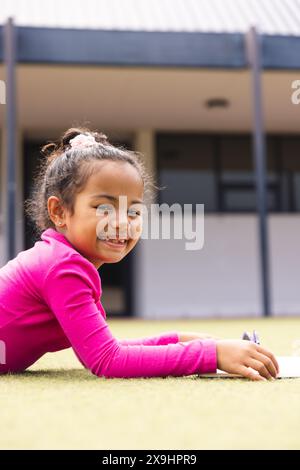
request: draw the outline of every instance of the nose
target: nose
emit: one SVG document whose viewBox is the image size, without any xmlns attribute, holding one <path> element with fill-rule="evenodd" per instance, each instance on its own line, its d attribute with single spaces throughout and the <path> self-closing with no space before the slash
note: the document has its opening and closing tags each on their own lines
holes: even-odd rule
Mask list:
<svg viewBox="0 0 300 470">
<path fill-rule="evenodd" d="M 117 210 L 116 217 L 112 217 L 109 221 L 109 226 L 116 231 L 116 235 L 121 235 L 127 237 L 128 223 L 127 213 L 125 214 L 119 213 L 121 212 Z"/>
</svg>

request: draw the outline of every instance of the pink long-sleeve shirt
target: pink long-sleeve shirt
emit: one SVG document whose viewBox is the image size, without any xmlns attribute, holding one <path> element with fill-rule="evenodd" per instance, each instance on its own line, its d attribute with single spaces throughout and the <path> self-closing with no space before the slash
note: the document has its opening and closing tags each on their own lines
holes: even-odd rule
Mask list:
<svg viewBox="0 0 300 470">
<path fill-rule="evenodd" d="M 194 340 L 187 342 L 179 342 L 178 333 L 171 331 L 160 335 L 133 340 L 117 340 L 112 334 L 106 321 L 106 314 L 100 300 L 102 291 L 100 277 L 94 265 L 80 254 L 70 243 L 64 235 L 51 228 L 44 231 L 33 247 L 20 253 L 0 269 L 0 340 L 1 344 L 0 373 L 23 371 L 45 354 L 71 347 L 82 364 L 97 376 L 112 377 L 125 377 L 179 376 L 217 371 L 216 344 L 214 340 Z"/>
</svg>

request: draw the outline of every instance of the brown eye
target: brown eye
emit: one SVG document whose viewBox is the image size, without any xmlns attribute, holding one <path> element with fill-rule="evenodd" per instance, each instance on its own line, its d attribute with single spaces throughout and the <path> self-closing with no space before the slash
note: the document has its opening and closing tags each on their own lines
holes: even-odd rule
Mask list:
<svg viewBox="0 0 300 470">
<path fill-rule="evenodd" d="M 93 208 L 97 209 L 96 214 L 98 216 L 102 216 L 107 215 L 113 212 L 114 210 L 114 209 L 111 205 L 107 204 L 102 204 L 95 207 Z"/>
<path fill-rule="evenodd" d="M 128 215 L 131 217 L 137 217 L 141 215 L 141 213 L 135 209 L 129 209 L 128 211 Z"/>
</svg>

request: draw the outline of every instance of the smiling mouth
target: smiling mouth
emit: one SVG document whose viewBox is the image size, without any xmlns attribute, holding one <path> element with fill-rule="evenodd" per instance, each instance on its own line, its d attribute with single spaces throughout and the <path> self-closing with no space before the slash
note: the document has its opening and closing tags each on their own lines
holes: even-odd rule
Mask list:
<svg viewBox="0 0 300 470">
<path fill-rule="evenodd" d="M 123 240 L 105 239 L 100 239 L 98 240 L 110 247 L 115 248 L 121 249 L 125 247 L 127 245 L 127 241 L 129 240 Z"/>
</svg>

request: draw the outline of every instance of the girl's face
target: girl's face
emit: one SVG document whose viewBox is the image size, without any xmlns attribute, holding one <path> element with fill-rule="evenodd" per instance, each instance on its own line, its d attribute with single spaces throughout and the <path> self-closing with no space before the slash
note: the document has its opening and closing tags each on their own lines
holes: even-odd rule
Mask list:
<svg viewBox="0 0 300 470">
<path fill-rule="evenodd" d="M 103 263 L 115 263 L 124 258 L 136 245 L 141 235 L 142 227 L 143 182 L 136 169 L 130 164 L 126 162 L 114 162 L 106 160 L 100 162 L 95 162 L 95 171 L 89 178 L 83 190 L 75 196 L 74 213 L 72 217 L 68 211 L 63 211 L 63 218 L 59 218 L 63 222 L 62 229 L 56 224 L 56 229 L 64 235 L 72 245 L 98 269 Z M 121 240 L 126 240 L 123 244 L 115 244 L 111 240 Z M 109 239 L 109 241 L 101 240 L 100 237 Z"/>
</svg>

